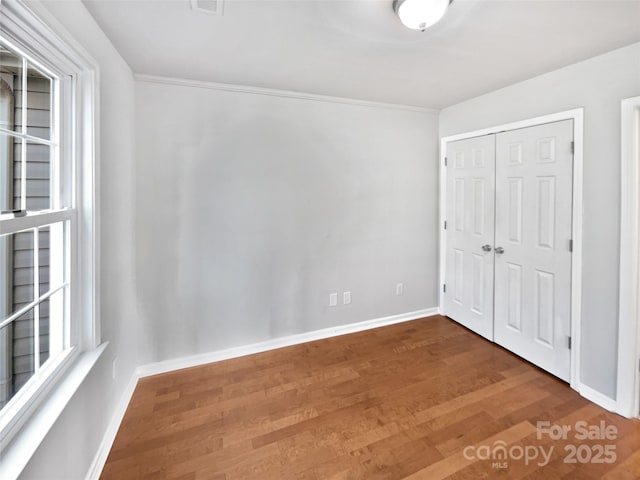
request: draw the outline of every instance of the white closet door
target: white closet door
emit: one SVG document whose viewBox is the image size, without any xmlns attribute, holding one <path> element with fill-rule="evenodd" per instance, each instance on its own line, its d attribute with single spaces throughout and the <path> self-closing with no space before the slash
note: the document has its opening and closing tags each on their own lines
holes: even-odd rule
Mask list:
<svg viewBox="0 0 640 480">
<path fill-rule="evenodd" d="M 444 310 L 445 314 L 473 331 L 491 340 L 493 339 L 493 270 L 494 206 L 495 185 L 494 180 L 495 158 L 495 135 L 488 135 L 449 143 L 447 147 L 446 268 L 444 302 Z"/>
<path fill-rule="evenodd" d="M 570 244 L 572 227 L 573 120 L 558 122 L 496 134 L 495 301 L 495 342 L 566 381 L 570 380 L 570 354 L 568 342 L 570 334 L 571 264 Z"/>
</svg>

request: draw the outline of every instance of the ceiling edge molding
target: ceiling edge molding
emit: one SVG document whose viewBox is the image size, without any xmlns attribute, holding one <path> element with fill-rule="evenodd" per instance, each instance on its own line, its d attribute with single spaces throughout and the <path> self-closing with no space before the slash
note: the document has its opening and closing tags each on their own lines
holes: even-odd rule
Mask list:
<svg viewBox="0 0 640 480">
<path fill-rule="evenodd" d="M 312 101 L 334 103 L 368 107 L 377 108 L 409 111 L 426 114 L 438 114 L 440 110 L 430 108 L 415 106 L 371 101 L 298 92 L 268 88 L 230 84 L 183 79 L 168 77 L 143 74 L 134 74 L 135 79 L 140 82 L 199 88 L 239 93 L 289 98 Z"/>
</svg>

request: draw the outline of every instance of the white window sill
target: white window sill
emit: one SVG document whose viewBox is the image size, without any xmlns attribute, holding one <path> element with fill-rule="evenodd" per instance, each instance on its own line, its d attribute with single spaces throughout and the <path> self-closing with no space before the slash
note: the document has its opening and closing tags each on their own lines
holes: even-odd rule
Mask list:
<svg viewBox="0 0 640 480">
<path fill-rule="evenodd" d="M 106 349 L 109 342 L 105 342 L 94 349 L 82 352 L 66 372 L 61 380 L 53 388 L 37 409 L 7 446 L 0 447 L 0 477 L 4 480 L 11 480 L 17 478 L 25 467 L 32 456 L 58 418 L 62 413 L 78 389 Z"/>
</svg>

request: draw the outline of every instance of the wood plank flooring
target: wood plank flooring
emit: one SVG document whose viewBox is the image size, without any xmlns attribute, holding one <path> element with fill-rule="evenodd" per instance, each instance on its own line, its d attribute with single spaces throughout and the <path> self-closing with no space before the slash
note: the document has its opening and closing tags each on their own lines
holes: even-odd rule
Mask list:
<svg viewBox="0 0 640 480">
<path fill-rule="evenodd" d="M 295 479 L 469 479 L 492 478 L 525 479 L 640 479 L 640 422 L 612 414 L 587 401 L 562 382 L 446 318 L 433 317 L 140 379 L 100 478 L 104 479 L 245 480 Z M 617 429 L 616 439 L 578 440 L 576 425 L 580 421 Z M 565 439 L 554 440 L 548 433 L 537 434 L 538 421 L 571 428 Z M 502 445 L 507 458 L 491 455 Z M 616 461 L 605 464 L 613 452 Z M 544 462 L 542 452 L 551 452 Z"/>
</svg>

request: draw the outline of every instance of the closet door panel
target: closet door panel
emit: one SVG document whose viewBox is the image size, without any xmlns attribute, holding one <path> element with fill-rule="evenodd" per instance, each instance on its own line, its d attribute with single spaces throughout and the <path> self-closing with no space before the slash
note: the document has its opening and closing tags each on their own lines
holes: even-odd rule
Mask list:
<svg viewBox="0 0 640 480">
<path fill-rule="evenodd" d="M 500 133 L 496 137 L 496 171 L 495 242 L 497 250 L 495 257 L 495 312 L 494 333 L 496 342 L 566 381 L 570 376 L 570 357 L 568 339 L 570 335 L 571 261 L 570 243 L 572 228 L 572 222 L 573 120 L 558 122 Z"/>
<path fill-rule="evenodd" d="M 488 135 L 449 143 L 447 147 L 447 193 L 446 268 L 444 302 L 444 310 L 445 314 L 473 331 L 489 339 L 493 339 L 493 260 L 495 173 L 495 135 Z"/>
</svg>

